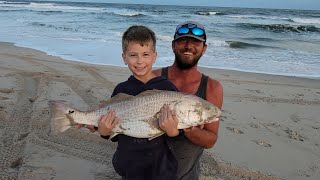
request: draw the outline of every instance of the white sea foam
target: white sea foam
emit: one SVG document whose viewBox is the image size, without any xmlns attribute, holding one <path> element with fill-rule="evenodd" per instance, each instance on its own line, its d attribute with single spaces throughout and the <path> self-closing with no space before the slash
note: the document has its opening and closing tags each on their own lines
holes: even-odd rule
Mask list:
<svg viewBox="0 0 320 180">
<path fill-rule="evenodd" d="M 289 18 L 285 17 L 272 16 L 256 15 L 228 15 L 228 17 L 243 19 L 259 19 L 274 20 L 284 20 L 286 21 L 291 20 Z"/>
<path fill-rule="evenodd" d="M 226 41 L 222 40 L 217 40 L 212 38 L 208 38 L 210 39 L 207 39 L 207 44 L 212 47 L 229 47 L 229 45 Z"/>
<path fill-rule="evenodd" d="M 291 20 L 297 23 L 314 24 L 319 24 L 320 26 L 320 18 L 294 18 Z"/>
<path fill-rule="evenodd" d="M 88 7 L 72 6 L 62 5 L 58 5 L 54 3 L 36 3 L 32 2 L 28 4 L 24 3 L 17 3 L 19 2 L 14 3 L 10 2 L 11 3 L 4 2 L 0 4 L 0 7 L 4 7 L 16 9 L 27 9 L 37 11 L 66 11 L 71 10 L 92 11 L 96 12 L 97 11 L 103 11 L 104 9 L 105 8 Z"/>
<path fill-rule="evenodd" d="M 218 15 L 222 13 L 219 12 L 214 12 L 216 11 L 208 12 L 203 12 L 199 11 L 198 13 L 197 11 L 197 14 L 202 15 Z"/>
</svg>

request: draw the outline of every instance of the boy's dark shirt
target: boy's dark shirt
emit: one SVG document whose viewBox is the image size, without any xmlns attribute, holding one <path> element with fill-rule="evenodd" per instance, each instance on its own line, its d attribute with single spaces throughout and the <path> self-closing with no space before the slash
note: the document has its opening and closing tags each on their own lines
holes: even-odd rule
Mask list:
<svg viewBox="0 0 320 180">
<path fill-rule="evenodd" d="M 113 157 L 113 164 L 115 169 L 118 174 L 124 177 L 129 176 L 140 177 L 149 177 L 153 179 L 165 179 L 167 180 L 172 179 L 176 179 L 177 162 L 172 152 L 170 147 L 167 143 L 167 136 L 162 136 L 158 137 L 152 140 L 148 140 L 147 138 L 136 138 L 120 134 L 111 139 L 114 141 L 118 141 L 118 146 L 116 151 Z M 112 97 L 120 93 L 124 93 L 126 94 L 135 96 L 145 91 L 154 89 L 161 90 L 178 91 L 174 84 L 162 76 L 156 77 L 150 80 L 146 84 L 137 79 L 133 76 L 130 76 L 127 81 L 121 83 L 116 86 L 112 95 Z M 155 178 L 154 174 L 159 174 Z M 143 172 L 140 170 L 144 168 Z M 130 164 L 131 161 L 134 164 Z"/>
</svg>

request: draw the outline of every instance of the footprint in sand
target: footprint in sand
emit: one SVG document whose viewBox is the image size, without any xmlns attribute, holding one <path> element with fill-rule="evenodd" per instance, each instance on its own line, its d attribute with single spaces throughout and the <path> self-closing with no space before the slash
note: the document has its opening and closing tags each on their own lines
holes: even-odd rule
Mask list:
<svg viewBox="0 0 320 180">
<path fill-rule="evenodd" d="M 280 127 L 281 127 L 281 125 L 276 123 L 277 122 L 269 122 L 271 123 L 267 123 L 266 126 L 275 128 Z"/>
<path fill-rule="evenodd" d="M 290 118 L 293 122 L 297 123 L 301 121 L 299 117 L 296 113 L 295 113 L 291 115 Z"/>
<path fill-rule="evenodd" d="M 0 93 L 2 93 L 9 94 L 14 92 L 15 91 L 11 88 L 12 89 L 4 88 L 0 88 Z"/>
<path fill-rule="evenodd" d="M 262 94 L 264 94 L 260 91 L 262 90 L 258 90 L 248 89 L 246 90 L 253 93 Z"/>
<path fill-rule="evenodd" d="M 231 118 L 232 114 L 231 112 L 226 110 L 222 110 L 222 114 L 223 114 L 220 118 L 221 121 L 223 121 L 231 119 L 232 120 L 236 120 L 236 119 L 232 117 Z"/>
<path fill-rule="evenodd" d="M 244 132 L 238 129 L 230 127 L 227 127 L 225 128 L 237 134 L 244 134 Z"/>
<path fill-rule="evenodd" d="M 289 135 L 289 138 L 301 141 L 304 141 L 304 138 L 297 132 L 290 129 L 288 129 L 284 131 Z"/>
<path fill-rule="evenodd" d="M 295 98 L 303 98 L 304 96 L 304 94 L 297 94 L 296 93 Z"/>
<path fill-rule="evenodd" d="M 258 145 L 265 147 L 272 147 L 272 145 L 271 144 L 261 140 L 251 140 L 254 142 Z"/>
<path fill-rule="evenodd" d="M 250 127 L 255 128 L 261 128 L 261 126 L 259 126 L 259 125 L 254 123 L 250 123 Z"/>
<path fill-rule="evenodd" d="M 10 98 L 5 97 L 1 97 L 0 95 L 0 100 L 6 100 Z"/>
</svg>

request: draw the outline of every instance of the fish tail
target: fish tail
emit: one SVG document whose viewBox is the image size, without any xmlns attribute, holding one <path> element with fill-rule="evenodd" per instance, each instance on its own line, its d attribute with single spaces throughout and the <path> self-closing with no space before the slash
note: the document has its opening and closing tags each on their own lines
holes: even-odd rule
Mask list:
<svg viewBox="0 0 320 180">
<path fill-rule="evenodd" d="M 51 109 L 52 114 L 50 121 L 50 135 L 55 135 L 59 133 L 63 132 L 72 127 L 72 124 L 74 124 L 73 119 L 67 114 L 71 111 L 74 111 L 74 109 L 69 106 L 65 101 L 54 101 L 52 100 L 48 102 L 48 104 Z"/>
</svg>

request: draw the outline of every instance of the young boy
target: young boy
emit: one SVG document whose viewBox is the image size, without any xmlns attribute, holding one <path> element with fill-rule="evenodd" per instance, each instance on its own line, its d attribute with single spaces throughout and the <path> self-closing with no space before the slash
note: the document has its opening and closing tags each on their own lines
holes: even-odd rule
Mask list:
<svg viewBox="0 0 320 180">
<path fill-rule="evenodd" d="M 177 136 L 179 133 L 177 126 L 178 122 L 173 120 L 171 121 L 166 120 L 165 122 L 159 122 L 160 126 L 167 134 L 151 140 L 131 137 L 121 134 L 113 138 L 112 141 L 118 141 L 118 146 L 114 155 L 112 162 L 116 172 L 121 176 L 123 180 L 177 180 L 177 162 L 167 143 L 167 138 Z M 152 71 L 152 66 L 157 58 L 156 47 L 156 41 L 155 32 L 144 26 L 132 26 L 123 34 L 122 41 L 122 46 L 123 50 L 122 57 L 124 62 L 133 73 L 128 79 L 128 80 L 117 85 L 114 90 L 112 96 L 114 96 L 120 93 L 124 93 L 135 96 L 144 91 L 153 89 L 177 91 L 175 85 L 165 78 L 161 76 L 156 76 Z M 117 118 L 114 111 L 110 111 L 107 115 L 103 116 L 100 120 L 98 128 L 98 132 L 103 136 L 108 136 L 110 132 L 120 120 Z"/>
</svg>

